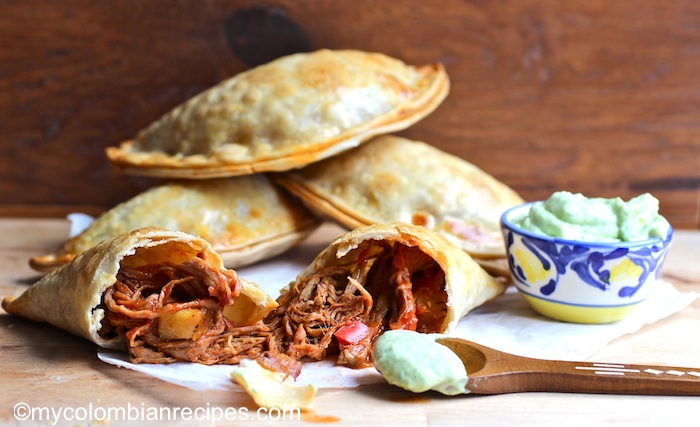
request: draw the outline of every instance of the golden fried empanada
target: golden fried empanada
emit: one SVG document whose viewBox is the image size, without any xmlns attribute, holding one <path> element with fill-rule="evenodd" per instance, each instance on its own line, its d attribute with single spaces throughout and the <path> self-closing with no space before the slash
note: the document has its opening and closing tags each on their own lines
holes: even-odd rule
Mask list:
<svg viewBox="0 0 700 427">
<path fill-rule="evenodd" d="M 186 101 L 142 131 L 133 139 L 106 150 L 109 160 L 127 173 L 176 178 L 207 178 L 249 174 L 254 172 L 287 170 L 300 167 L 356 146 L 373 136 L 406 128 L 432 112 L 446 96 L 449 90 L 449 80 L 442 65 L 411 66 L 382 54 L 348 50 L 320 50 L 315 52 L 290 55 L 234 76 Z"/>
<path fill-rule="evenodd" d="M 301 170 L 280 174 L 275 179 L 303 200 L 310 207 L 349 228 L 378 223 L 405 222 L 424 226 L 442 233 L 475 258 L 505 258 L 505 247 L 499 226 L 500 215 L 508 208 L 524 202 L 514 191 L 471 163 L 424 143 L 384 134 L 357 148 L 337 156 L 308 166 Z"/>
<path fill-rule="evenodd" d="M 405 329 L 428 333 L 449 333 L 469 311 L 501 294 L 505 288 L 505 281 L 493 278 L 476 263 L 467 253 L 441 235 L 424 227 L 403 223 L 391 224 L 378 224 L 357 228 L 335 240 L 283 291 L 277 301 L 279 305 L 264 321 L 270 325 L 273 335 L 269 342 L 272 351 L 281 352 L 295 358 L 307 357 L 321 359 L 336 348 L 340 351 L 338 362 L 353 367 L 371 366 L 371 346 L 382 331 L 393 329 Z"/>
<path fill-rule="evenodd" d="M 67 241 L 57 253 L 31 258 L 30 265 L 38 271 L 49 271 L 69 261 L 78 254 L 104 240 L 139 228 L 151 226 L 181 231 L 201 237 L 208 241 L 222 257 L 226 265 L 232 268 L 245 265 L 280 254 L 299 242 L 319 225 L 320 221 L 300 203 L 283 189 L 275 185 L 266 175 L 257 174 L 249 176 L 193 182 L 175 183 L 154 187 L 115 207 L 100 216 L 83 232 Z"/>
<path fill-rule="evenodd" d="M 243 358 L 257 357 L 263 350 L 269 331 L 261 320 L 278 305 L 255 284 L 237 277 L 235 272 L 225 268 L 220 257 L 205 240 L 182 232 L 155 228 L 142 228 L 107 240 L 81 253 L 68 263 L 48 274 L 16 298 L 5 298 L 1 306 L 10 314 L 50 324 L 92 341 L 105 348 L 128 349 L 131 361 L 137 363 L 169 363 L 175 361 L 187 361 L 208 364 L 220 363 L 227 364 L 236 363 Z"/>
</svg>

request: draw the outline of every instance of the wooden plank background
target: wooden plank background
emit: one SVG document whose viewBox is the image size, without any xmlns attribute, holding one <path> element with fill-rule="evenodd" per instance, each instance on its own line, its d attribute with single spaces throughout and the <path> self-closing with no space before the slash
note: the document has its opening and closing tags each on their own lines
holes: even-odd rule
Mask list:
<svg viewBox="0 0 700 427">
<path fill-rule="evenodd" d="M 594 196 L 627 198 L 648 191 L 660 198 L 663 212 L 678 229 L 700 227 L 700 2 L 693 0 L 495 0 L 491 1 L 357 0 L 269 0 L 265 2 L 237 0 L 177 1 L 0 0 L 0 216 L 54 216 L 77 210 L 97 213 L 159 182 L 152 179 L 122 176 L 107 163 L 102 149 L 130 137 L 180 102 L 232 75 L 283 54 L 320 48 L 349 48 L 382 52 L 415 65 L 443 61 L 452 80 L 451 94 L 436 112 L 401 134 L 432 144 L 471 161 L 516 189 L 528 200 L 540 199 L 561 188 Z"/>
</svg>

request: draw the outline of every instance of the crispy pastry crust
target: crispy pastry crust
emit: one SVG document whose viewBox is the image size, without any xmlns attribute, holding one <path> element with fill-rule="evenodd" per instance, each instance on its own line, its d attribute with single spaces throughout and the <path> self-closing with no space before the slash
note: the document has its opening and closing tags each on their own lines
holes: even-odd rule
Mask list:
<svg viewBox="0 0 700 427">
<path fill-rule="evenodd" d="M 381 54 L 349 50 L 320 50 L 315 52 L 290 55 L 239 74 L 203 92 L 175 108 L 131 139 L 105 150 L 109 160 L 126 173 L 165 177 L 197 179 L 249 174 L 257 172 L 290 170 L 323 159 L 359 145 L 373 136 L 405 129 L 429 114 L 444 100 L 449 90 L 449 79 L 442 64 L 415 67 Z"/>
<path fill-rule="evenodd" d="M 16 298 L 4 298 L 2 306 L 8 313 L 39 322 L 45 322 L 90 340 L 105 348 L 121 349 L 125 347 L 124 337 L 104 338 L 99 334 L 105 313 L 100 306 L 105 291 L 114 285 L 121 265 L 137 266 L 162 262 L 179 263 L 197 255 L 216 269 L 225 269 L 222 259 L 205 240 L 185 233 L 151 227 L 133 231 L 103 242 L 76 256 L 72 261 L 47 275 Z M 249 297 L 261 311 L 267 313 L 278 305 L 256 285 L 249 281 L 241 280 L 241 294 Z"/>
<path fill-rule="evenodd" d="M 508 208 L 523 203 L 523 199 L 514 191 L 471 163 L 424 143 L 385 134 L 370 141 L 362 146 L 332 158 L 308 166 L 301 170 L 278 175 L 275 179 L 316 211 L 351 229 L 359 226 L 377 223 L 406 222 L 425 226 L 441 233 L 453 241 L 475 258 L 501 258 L 505 256 L 505 248 L 499 226 L 500 215 Z"/>
<path fill-rule="evenodd" d="M 29 265 L 37 271 L 48 272 L 69 261 L 82 252 L 102 241 L 139 228 L 152 226 L 181 231 L 204 238 L 224 260 L 225 265 L 232 269 L 280 254 L 301 241 L 321 223 L 316 217 L 284 190 L 274 185 L 266 175 L 260 175 L 195 182 L 172 183 L 150 189 L 102 214 L 83 232 L 67 241 L 56 253 L 32 258 Z"/>
<path fill-rule="evenodd" d="M 359 227 L 342 236 L 333 242 L 299 275 L 297 280 L 302 280 L 319 272 L 338 265 L 344 265 L 357 259 L 361 245 L 366 242 L 373 240 L 419 248 L 424 253 L 436 261 L 445 274 L 445 291 L 447 295 L 447 313 L 439 332 L 449 333 L 468 312 L 501 294 L 505 289 L 505 281 L 491 276 L 484 270 L 464 251 L 441 235 L 423 227 L 400 223 L 393 223 Z"/>
</svg>

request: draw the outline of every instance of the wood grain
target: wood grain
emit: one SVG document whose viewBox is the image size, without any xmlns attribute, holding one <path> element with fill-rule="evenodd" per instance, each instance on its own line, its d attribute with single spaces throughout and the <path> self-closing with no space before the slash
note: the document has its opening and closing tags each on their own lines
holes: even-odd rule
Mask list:
<svg viewBox="0 0 700 427">
<path fill-rule="evenodd" d="M 351 2 L 275 0 L 264 3 L 244 0 L 189 2 L 170 0 L 112 2 L 28 0 L 0 2 L 0 188 L 0 216 L 55 216 L 77 209 L 105 210 L 159 181 L 121 175 L 106 162 L 103 149 L 129 137 L 184 100 L 230 76 L 281 54 L 320 48 L 353 48 L 386 53 L 412 64 L 444 62 L 452 82 L 451 94 L 435 113 L 401 134 L 430 143 L 471 161 L 516 189 L 528 200 L 540 199 L 561 188 L 590 195 L 630 197 L 648 191 L 660 198 L 663 212 L 676 228 L 700 228 L 700 75 L 700 3 L 690 0 L 669 2 L 662 0 L 574 0 L 566 2 L 528 0 L 474 1 L 446 0 L 437 5 L 419 0 L 383 2 L 356 0 Z"/>
</svg>

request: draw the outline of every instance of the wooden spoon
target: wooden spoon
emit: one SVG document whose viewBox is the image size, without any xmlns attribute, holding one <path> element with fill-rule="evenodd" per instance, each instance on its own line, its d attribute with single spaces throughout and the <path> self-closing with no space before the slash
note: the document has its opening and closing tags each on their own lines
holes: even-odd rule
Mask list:
<svg viewBox="0 0 700 427">
<path fill-rule="evenodd" d="M 457 354 L 464 364 L 468 375 L 467 389 L 474 394 L 493 394 L 542 391 L 556 392 L 662 395 L 700 395 L 700 368 L 687 368 L 587 362 L 573 362 L 536 359 L 518 356 L 496 350 L 458 338 L 440 338 L 437 342 L 448 347 Z"/>
</svg>

